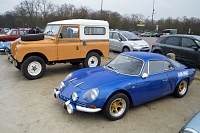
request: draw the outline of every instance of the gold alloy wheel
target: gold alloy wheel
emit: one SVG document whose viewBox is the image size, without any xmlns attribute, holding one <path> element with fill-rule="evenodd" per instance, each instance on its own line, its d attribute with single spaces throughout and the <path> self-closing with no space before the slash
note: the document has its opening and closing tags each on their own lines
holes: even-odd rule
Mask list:
<svg viewBox="0 0 200 133">
<path fill-rule="evenodd" d="M 110 106 L 110 110 L 109 110 L 111 115 L 115 117 L 117 117 L 121 115 L 122 115 L 126 108 L 126 101 L 122 98 L 118 98 L 116 99 L 112 102 Z"/>
<path fill-rule="evenodd" d="M 183 95 L 183 93 L 184 95 L 187 90 L 187 83 L 184 79 L 183 81 L 181 81 L 178 87 L 178 90 L 179 94 Z"/>
</svg>

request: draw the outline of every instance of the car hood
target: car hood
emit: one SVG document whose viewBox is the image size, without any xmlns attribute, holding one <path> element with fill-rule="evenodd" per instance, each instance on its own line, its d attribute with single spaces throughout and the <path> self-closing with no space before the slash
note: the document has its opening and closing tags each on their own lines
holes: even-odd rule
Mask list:
<svg viewBox="0 0 200 133">
<path fill-rule="evenodd" d="M 149 47 L 149 45 L 146 41 L 142 40 L 140 40 L 130 41 L 129 39 L 129 43 L 136 44 L 142 47 Z"/>
<path fill-rule="evenodd" d="M 118 73 L 107 69 L 105 69 L 102 67 L 96 67 L 94 68 L 86 69 L 86 71 L 82 71 L 82 72 L 71 78 L 74 80 L 70 83 L 74 84 L 74 87 L 79 87 L 81 89 L 90 89 L 95 87 L 99 87 L 108 84 L 112 84 L 118 82 L 120 82 L 126 80 L 133 76 L 129 76 Z"/>
</svg>

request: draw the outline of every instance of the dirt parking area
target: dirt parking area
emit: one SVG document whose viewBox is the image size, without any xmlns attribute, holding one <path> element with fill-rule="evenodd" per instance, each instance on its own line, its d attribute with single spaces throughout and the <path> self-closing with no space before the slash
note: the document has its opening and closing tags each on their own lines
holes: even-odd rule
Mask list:
<svg viewBox="0 0 200 133">
<path fill-rule="evenodd" d="M 185 97 L 181 98 L 176 98 L 170 95 L 136 107 L 131 107 L 123 118 L 117 121 L 110 121 L 105 118 L 101 112 L 92 114 L 90 113 L 76 112 L 70 115 L 53 96 L 53 88 L 58 87 L 61 81 L 71 72 L 82 67 L 81 65 L 75 67 L 68 64 L 57 64 L 53 66 L 48 66 L 45 74 L 41 79 L 33 80 L 28 80 L 23 77 L 20 71 L 15 68 L 7 59 L 7 55 L 0 55 L 0 95 L 0 133 L 57 133 L 61 132 L 70 133 L 110 133 L 108 132 L 122 133 L 177 133 L 184 124 L 196 113 L 200 110 L 200 103 L 199 105 L 200 97 L 200 80 L 196 79 L 189 88 L 189 90 Z M 111 54 L 110 58 L 103 58 L 102 65 L 116 55 Z"/>
</svg>

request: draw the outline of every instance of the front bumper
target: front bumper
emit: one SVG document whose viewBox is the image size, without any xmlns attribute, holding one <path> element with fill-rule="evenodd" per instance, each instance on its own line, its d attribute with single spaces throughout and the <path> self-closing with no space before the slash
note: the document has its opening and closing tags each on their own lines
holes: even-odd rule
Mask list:
<svg viewBox="0 0 200 133">
<path fill-rule="evenodd" d="M 5 52 L 5 49 L 0 48 L 0 52 Z"/>
<path fill-rule="evenodd" d="M 93 113 L 101 111 L 101 108 L 89 108 L 78 105 L 71 101 L 70 99 L 66 100 L 66 101 L 61 98 L 60 97 L 60 93 L 59 89 L 55 88 L 54 91 L 54 97 L 59 99 L 59 100 L 64 107 L 66 110 L 67 108 L 68 113 L 71 114 L 75 112 L 76 110 L 79 111 L 91 113 Z"/>
<path fill-rule="evenodd" d="M 134 47 L 133 51 L 137 51 L 148 52 L 150 51 L 150 48 L 148 47 L 144 47 L 140 48 L 137 49 L 135 48 Z"/>
</svg>

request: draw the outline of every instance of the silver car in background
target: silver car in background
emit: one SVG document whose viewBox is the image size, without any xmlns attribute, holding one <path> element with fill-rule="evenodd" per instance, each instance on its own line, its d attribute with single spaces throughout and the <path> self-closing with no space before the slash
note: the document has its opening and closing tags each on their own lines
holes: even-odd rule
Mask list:
<svg viewBox="0 0 200 133">
<path fill-rule="evenodd" d="M 148 43 L 133 33 L 128 31 L 125 31 L 118 30 L 114 31 L 109 31 L 109 39 L 110 47 L 110 51 L 124 52 L 135 51 L 144 51 L 149 52 L 150 48 Z"/>
</svg>

